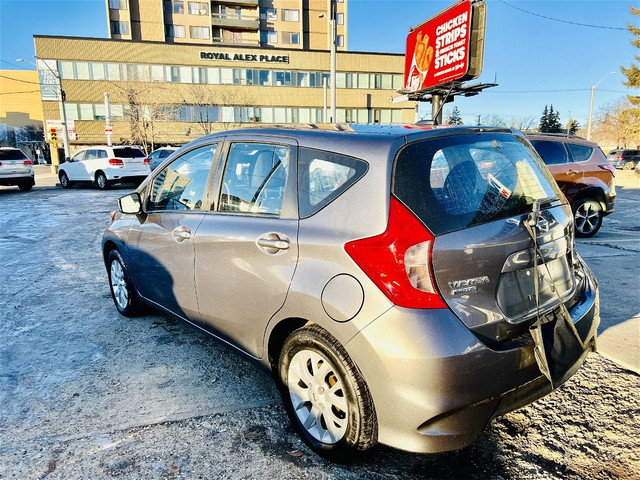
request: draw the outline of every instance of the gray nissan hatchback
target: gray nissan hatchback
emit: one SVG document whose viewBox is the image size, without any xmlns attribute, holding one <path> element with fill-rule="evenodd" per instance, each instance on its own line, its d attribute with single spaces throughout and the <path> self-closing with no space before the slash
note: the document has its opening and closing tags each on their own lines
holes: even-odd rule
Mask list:
<svg viewBox="0 0 640 480">
<path fill-rule="evenodd" d="M 250 129 L 212 134 L 187 144 L 153 172 L 136 191 L 122 198 L 101 243 L 114 303 L 121 315 L 132 316 L 145 304 L 193 324 L 270 368 L 291 420 L 306 443 L 321 455 L 340 460 L 379 443 L 414 452 L 435 452 L 458 449 L 470 444 L 491 419 L 534 401 L 561 385 L 578 369 L 595 345 L 599 316 L 598 286 L 594 277 L 575 249 L 572 209 L 527 139 L 516 130 L 489 128 L 352 127 L 343 131 L 314 129 Z"/>
</svg>

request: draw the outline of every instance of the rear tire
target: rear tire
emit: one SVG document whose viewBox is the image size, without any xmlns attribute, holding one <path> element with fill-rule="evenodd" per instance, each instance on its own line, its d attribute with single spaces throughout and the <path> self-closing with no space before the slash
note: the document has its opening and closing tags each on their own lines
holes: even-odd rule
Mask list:
<svg viewBox="0 0 640 480">
<path fill-rule="evenodd" d="M 573 208 L 575 227 L 575 233 L 577 237 L 588 238 L 593 237 L 599 230 L 601 226 L 603 217 L 603 211 L 600 202 L 592 198 L 582 198 L 577 201 Z"/>
<path fill-rule="evenodd" d="M 69 188 L 72 186 L 72 182 L 69 179 L 66 173 L 67 172 L 62 171 L 60 172 L 59 173 L 59 181 L 62 188 Z"/>
<path fill-rule="evenodd" d="M 287 413 L 302 439 L 317 453 L 334 461 L 345 461 L 377 444 L 377 419 L 372 398 L 362 375 L 341 344 L 325 330 L 315 324 L 295 330 L 285 341 L 281 352 L 277 369 L 277 381 Z"/>
<path fill-rule="evenodd" d="M 18 185 L 19 189 L 22 191 L 29 191 L 32 189 L 33 185 L 33 184 L 29 182 L 25 182 Z"/>
<path fill-rule="evenodd" d="M 628 161 L 624 164 L 623 169 L 626 170 L 633 170 L 635 167 L 635 165 L 633 161 Z"/>
<path fill-rule="evenodd" d="M 102 172 L 98 172 L 96 175 L 95 179 L 96 183 L 101 190 L 105 190 L 109 188 L 109 181 L 107 180 L 106 175 Z"/>
<path fill-rule="evenodd" d="M 119 251 L 114 249 L 109 254 L 107 261 L 107 268 L 111 293 L 115 305 L 120 314 L 129 317 L 134 317 L 139 315 L 143 309 L 143 305 L 136 292 L 125 262 Z"/>
</svg>

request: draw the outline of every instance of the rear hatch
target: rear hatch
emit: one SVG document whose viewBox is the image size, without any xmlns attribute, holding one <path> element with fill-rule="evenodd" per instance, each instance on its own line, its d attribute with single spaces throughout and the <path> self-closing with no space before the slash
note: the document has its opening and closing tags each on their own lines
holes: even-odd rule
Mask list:
<svg viewBox="0 0 640 480">
<path fill-rule="evenodd" d="M 149 165 L 144 163 L 147 157 L 142 150 L 136 147 L 114 147 L 113 149 L 115 157 L 122 160 L 126 169 L 138 171 L 143 171 Z"/>
<path fill-rule="evenodd" d="M 527 140 L 511 133 L 480 130 L 476 133 L 443 136 L 409 144 L 398 155 L 394 170 L 393 193 L 435 236 L 432 252 L 433 275 L 440 294 L 448 306 L 466 326 L 487 344 L 498 346 L 526 332 L 537 311 L 534 284 L 534 248 L 532 239 L 523 223 L 531 212 L 534 200 L 542 198 L 542 211 L 536 227 L 538 245 L 547 263 L 538 269 L 540 281 L 538 306 L 542 315 L 560 304 L 554 287 L 565 302 L 575 296 L 579 281 L 574 271 L 572 214 L 553 179 Z"/>
<path fill-rule="evenodd" d="M 23 152 L 17 149 L 0 149 L 0 175 L 8 176 L 19 175 L 26 175 L 30 174 L 32 166 L 32 162 L 25 156 Z"/>
</svg>

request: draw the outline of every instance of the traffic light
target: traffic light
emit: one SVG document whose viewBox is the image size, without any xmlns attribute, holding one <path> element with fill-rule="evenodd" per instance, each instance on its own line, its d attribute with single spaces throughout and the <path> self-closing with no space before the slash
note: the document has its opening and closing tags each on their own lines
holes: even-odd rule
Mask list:
<svg viewBox="0 0 640 480">
<path fill-rule="evenodd" d="M 57 143 L 57 128 L 54 127 L 50 127 L 49 130 L 49 136 L 52 143 Z"/>
</svg>

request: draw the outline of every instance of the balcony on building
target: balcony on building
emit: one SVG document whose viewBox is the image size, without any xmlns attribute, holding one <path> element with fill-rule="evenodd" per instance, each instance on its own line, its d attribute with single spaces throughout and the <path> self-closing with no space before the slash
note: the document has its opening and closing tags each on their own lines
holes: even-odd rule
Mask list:
<svg viewBox="0 0 640 480">
<path fill-rule="evenodd" d="M 260 21 L 258 16 L 238 15 L 234 13 L 226 13 L 222 14 L 216 13 L 212 13 L 212 26 L 215 27 L 228 29 L 252 31 L 258 31 L 260 26 Z"/>
<path fill-rule="evenodd" d="M 212 4 L 216 4 L 233 6 L 237 6 L 258 7 L 259 5 L 259 0 L 212 0 Z"/>
</svg>

